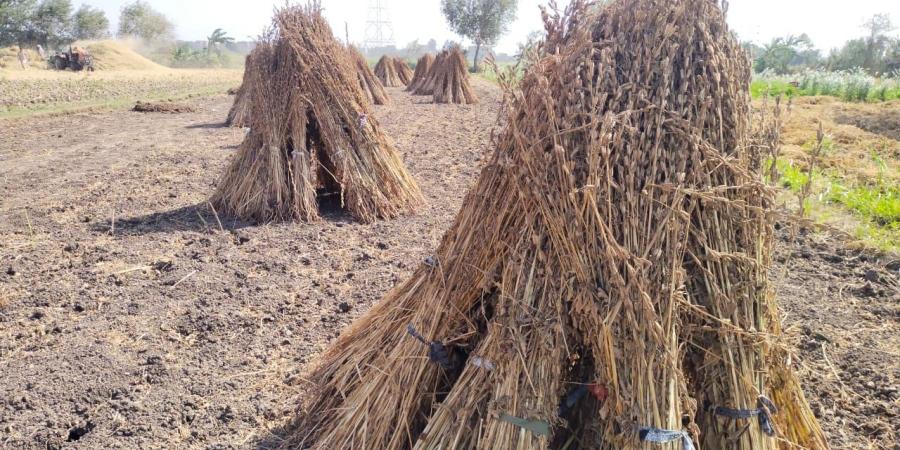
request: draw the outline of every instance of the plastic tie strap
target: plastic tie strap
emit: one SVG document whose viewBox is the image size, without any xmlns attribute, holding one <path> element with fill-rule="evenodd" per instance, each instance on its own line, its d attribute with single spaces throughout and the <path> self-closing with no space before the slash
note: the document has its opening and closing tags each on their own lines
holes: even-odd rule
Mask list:
<svg viewBox="0 0 900 450">
<path fill-rule="evenodd" d="M 470 361 L 473 366 L 481 368 L 490 371 L 495 369 L 496 365 L 491 361 L 485 358 L 479 356 L 475 356 L 470 359 Z"/>
<path fill-rule="evenodd" d="M 561 418 L 573 408 L 589 393 L 591 394 L 602 404 L 608 396 L 608 392 L 604 385 L 597 383 L 589 383 L 578 386 L 568 393 L 566 397 L 561 402 L 559 408 L 558 414 Z"/>
<path fill-rule="evenodd" d="M 407 329 L 408 333 L 428 347 L 429 351 L 428 355 L 430 360 L 446 370 L 451 370 L 455 367 L 450 360 L 449 352 L 445 345 L 439 341 L 429 341 L 416 331 L 412 324 L 408 324 Z"/>
<path fill-rule="evenodd" d="M 738 420 L 749 419 L 753 417 L 757 417 L 760 427 L 765 434 L 769 436 L 774 436 L 776 432 L 770 415 L 777 414 L 778 410 L 776 406 L 771 400 L 764 396 L 759 396 L 757 402 L 757 408 L 753 409 L 737 409 L 720 406 L 715 408 L 714 414 L 725 417 Z"/>
<path fill-rule="evenodd" d="M 538 436 L 550 436 L 550 426 L 548 422 L 539 420 L 530 420 L 517 417 L 504 413 L 500 415 L 499 419 L 506 422 L 527 430 Z"/>
<path fill-rule="evenodd" d="M 639 436 L 642 441 L 657 443 L 669 443 L 677 440 L 681 440 L 683 450 L 695 450 L 694 444 L 688 433 L 684 431 L 667 430 L 649 427 L 639 429 Z"/>
<path fill-rule="evenodd" d="M 567 414 L 588 392 L 588 385 L 583 384 L 570 391 L 563 401 L 560 403 L 558 414 L 561 417 Z"/>
</svg>

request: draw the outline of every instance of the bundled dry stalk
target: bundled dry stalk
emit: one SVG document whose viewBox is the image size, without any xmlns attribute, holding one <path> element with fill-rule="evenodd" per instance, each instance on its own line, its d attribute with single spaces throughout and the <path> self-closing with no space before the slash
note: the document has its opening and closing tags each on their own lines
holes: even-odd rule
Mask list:
<svg viewBox="0 0 900 450">
<path fill-rule="evenodd" d="M 432 90 L 435 103 L 476 104 L 477 98 L 468 82 L 468 67 L 463 54 L 457 45 L 448 50 L 440 65 L 435 65 L 436 69 L 432 86 Z"/>
<path fill-rule="evenodd" d="M 425 95 L 429 96 L 433 95 L 434 89 L 434 83 L 436 78 L 436 74 L 443 65 L 449 53 L 446 49 L 436 56 L 423 80 L 419 84 L 413 92 L 414 95 Z"/>
<path fill-rule="evenodd" d="M 248 91 L 245 87 L 248 80 L 253 75 L 250 71 L 253 51 L 245 57 L 245 70 L 242 83 L 236 92 L 234 102 L 227 115 L 226 122 L 226 126 L 242 128 L 249 125 L 250 102 L 248 95 Z"/>
<path fill-rule="evenodd" d="M 394 58 L 394 63 L 397 74 L 401 81 L 402 85 L 408 85 L 411 81 L 413 76 L 413 72 L 405 61 L 399 58 Z"/>
<path fill-rule="evenodd" d="M 369 66 L 365 58 L 359 50 L 354 46 L 349 46 L 347 49 L 355 65 L 360 85 L 367 98 L 373 103 L 377 105 L 386 105 L 390 103 L 389 97 L 381 83 Z"/>
<path fill-rule="evenodd" d="M 334 38 L 326 20 L 322 17 L 318 1 L 302 6 L 292 6 L 276 12 L 273 29 L 261 38 L 250 64 L 244 86 L 251 100 L 250 131 L 222 178 L 211 200 L 218 210 L 245 219 L 258 221 L 285 220 L 313 221 L 319 218 L 318 199 L 323 195 L 335 196 L 345 210 L 359 221 L 369 222 L 379 218 L 389 218 L 412 209 L 423 201 L 419 189 L 371 112 L 348 54 Z"/>
<path fill-rule="evenodd" d="M 576 0 L 565 14 L 545 14 L 547 53 L 533 64 L 517 87 L 511 74 L 500 79 L 507 92 L 504 125 L 491 158 L 434 255 L 355 323 L 327 350 L 308 378 L 317 386 L 304 404 L 285 446 L 298 448 L 457 449 L 688 449 L 772 449 L 800 443 L 814 450 L 826 449 L 821 433 L 777 347 L 778 317 L 767 279 L 773 235 L 772 193 L 760 180 L 758 153 L 749 150 L 749 62 L 725 24 L 723 9 L 711 0 L 615 0 L 602 8 Z M 769 399 L 793 402 L 789 421 L 775 414 Z M 779 438 L 766 434 L 772 421 L 778 423 Z"/>
<path fill-rule="evenodd" d="M 397 65 L 394 59 L 389 56 L 383 55 L 374 68 L 374 72 L 384 87 L 401 87 L 405 85 L 397 71 Z"/>
<path fill-rule="evenodd" d="M 435 59 L 434 55 L 427 53 L 419 59 L 416 65 L 416 68 L 412 78 L 408 84 L 406 91 L 409 92 L 415 93 L 421 84 L 424 83 L 428 76 Z"/>
</svg>

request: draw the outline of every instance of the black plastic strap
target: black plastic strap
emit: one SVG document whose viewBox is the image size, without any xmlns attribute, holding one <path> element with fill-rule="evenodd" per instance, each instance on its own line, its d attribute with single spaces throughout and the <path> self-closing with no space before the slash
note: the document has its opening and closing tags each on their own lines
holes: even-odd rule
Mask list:
<svg viewBox="0 0 900 450">
<path fill-rule="evenodd" d="M 448 350 L 444 344 L 439 341 L 429 341 L 416 331 L 412 324 L 408 324 L 407 328 L 407 332 L 429 348 L 429 358 L 432 362 L 436 363 L 445 370 L 452 370 L 454 366 L 450 359 L 450 355 Z"/>
</svg>

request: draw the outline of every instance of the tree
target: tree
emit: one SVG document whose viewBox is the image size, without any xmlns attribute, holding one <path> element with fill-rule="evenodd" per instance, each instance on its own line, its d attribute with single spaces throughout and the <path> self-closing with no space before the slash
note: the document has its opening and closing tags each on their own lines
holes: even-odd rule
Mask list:
<svg viewBox="0 0 900 450">
<path fill-rule="evenodd" d="M 234 42 L 236 40 L 232 37 L 228 36 L 226 32 L 220 28 L 216 28 L 213 32 L 207 39 L 207 54 L 211 53 L 214 48 L 218 52 L 218 46 L 222 44 L 226 45 Z"/>
<path fill-rule="evenodd" d="M 867 31 L 865 57 L 863 67 L 873 72 L 880 72 L 884 70 L 883 63 L 892 39 L 887 34 L 895 29 L 888 14 L 876 14 L 862 24 L 862 28 Z"/>
<path fill-rule="evenodd" d="M 476 47 L 474 57 L 474 70 L 479 71 L 479 55 L 482 46 L 492 46 L 507 30 L 508 24 L 514 20 L 517 7 L 517 0 L 442 0 L 442 12 L 454 32 L 473 41 Z"/>
<path fill-rule="evenodd" d="M 109 36 L 109 22 L 102 10 L 83 4 L 77 11 L 74 18 L 75 34 L 76 39 L 101 39 Z"/>
<path fill-rule="evenodd" d="M 404 49 L 404 53 L 405 53 L 407 57 L 415 57 L 421 53 L 423 48 L 418 39 L 417 39 L 408 43 Z"/>
<path fill-rule="evenodd" d="M 4 46 L 23 43 L 27 38 L 28 33 L 30 29 L 30 20 L 33 16 L 36 5 L 36 0 L 0 0 L 0 46 Z"/>
<path fill-rule="evenodd" d="M 34 41 L 48 48 L 52 48 L 72 42 L 74 38 L 74 23 L 72 15 L 73 7 L 71 0 L 42 0 L 37 7 L 31 20 L 31 31 Z"/>
<path fill-rule="evenodd" d="M 149 4 L 142 0 L 136 0 L 135 2 L 124 6 L 121 11 L 118 33 L 119 37 L 138 37 L 146 41 L 166 40 L 171 39 L 174 35 L 174 26 L 165 15 L 153 9 Z"/>
<path fill-rule="evenodd" d="M 895 29 L 888 14 L 877 14 L 864 22 L 862 27 L 866 32 L 866 36 L 848 41 L 839 50 L 832 50 L 828 58 L 827 67 L 831 70 L 849 70 L 862 67 L 872 74 L 888 74 L 900 67 L 900 39 L 893 37 L 888 34 Z"/>
<path fill-rule="evenodd" d="M 829 70 L 849 70 L 865 66 L 866 62 L 867 44 L 864 38 L 848 40 L 840 49 L 834 49 L 830 52 L 826 65 Z"/>
<path fill-rule="evenodd" d="M 753 64 L 758 72 L 772 70 L 779 74 L 784 74 L 790 72 L 791 68 L 802 67 L 815 67 L 821 63 L 821 57 L 810 38 L 805 33 L 798 36 L 791 36 L 775 38 L 763 47 L 754 49 L 758 53 Z"/>
</svg>

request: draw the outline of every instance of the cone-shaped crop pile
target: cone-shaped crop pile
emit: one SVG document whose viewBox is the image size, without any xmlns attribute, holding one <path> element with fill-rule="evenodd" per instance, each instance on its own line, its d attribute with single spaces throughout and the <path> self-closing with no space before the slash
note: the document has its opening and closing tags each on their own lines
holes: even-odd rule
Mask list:
<svg viewBox="0 0 900 450">
<path fill-rule="evenodd" d="M 253 65 L 251 64 L 253 51 L 245 57 L 245 70 L 242 84 L 237 90 L 233 104 L 227 115 L 226 122 L 226 126 L 239 127 L 244 127 L 249 124 L 250 102 L 248 95 L 248 91 L 245 87 L 247 80 L 254 75 L 248 69 Z"/>
<path fill-rule="evenodd" d="M 408 65 L 403 59 L 399 58 L 393 58 L 397 74 L 401 81 L 402 85 L 408 85 L 411 81 L 413 76 L 413 72 Z"/>
<path fill-rule="evenodd" d="M 425 95 L 429 96 L 433 95 L 434 89 L 434 84 L 437 73 L 443 65 L 449 53 L 446 49 L 437 55 L 431 65 L 423 80 L 420 81 L 413 92 L 414 95 Z"/>
<path fill-rule="evenodd" d="M 418 61 L 412 78 L 407 86 L 406 91 L 414 93 L 422 83 L 424 83 L 435 60 L 434 54 L 426 53 Z"/>
<path fill-rule="evenodd" d="M 712 0 L 615 0 L 601 9 L 576 0 L 564 16 L 546 14 L 546 51 L 514 89 L 511 75 L 503 81 L 508 93 L 505 124 L 496 141 L 495 151 L 435 254 L 340 336 L 308 377 L 315 386 L 284 445 L 316 449 L 691 449 L 772 449 L 797 444 L 817 450 L 827 447 L 780 349 L 778 316 L 767 277 L 773 240 L 772 192 L 759 181 L 757 154 L 748 148 L 750 63 L 726 25 L 722 9 Z"/>
<path fill-rule="evenodd" d="M 447 53 L 440 63 L 435 65 L 434 79 L 431 86 L 434 103 L 477 104 L 477 98 L 470 85 L 468 79 L 469 75 L 468 68 L 464 55 L 458 46 L 453 46 Z"/>
<path fill-rule="evenodd" d="M 360 85 L 367 98 L 374 104 L 379 105 L 385 105 L 390 103 L 389 98 L 380 81 L 374 74 L 361 52 L 354 46 L 349 46 L 347 49 L 355 65 Z"/>
<path fill-rule="evenodd" d="M 397 65 L 394 59 L 390 56 L 384 55 L 377 63 L 374 69 L 374 73 L 385 87 L 401 87 L 405 85 L 397 71 Z"/>
<path fill-rule="evenodd" d="M 251 99 L 250 131 L 224 174 L 211 200 L 218 210 L 244 219 L 257 221 L 286 220 L 312 221 L 319 217 L 318 200 L 327 196 L 361 222 L 393 217 L 412 209 L 422 201 L 421 192 L 403 164 L 391 142 L 382 132 L 361 89 L 353 61 L 333 36 L 317 1 L 306 5 L 289 7 L 276 12 L 273 30 L 261 38 L 248 69 L 253 74 L 243 84 Z"/>
</svg>

